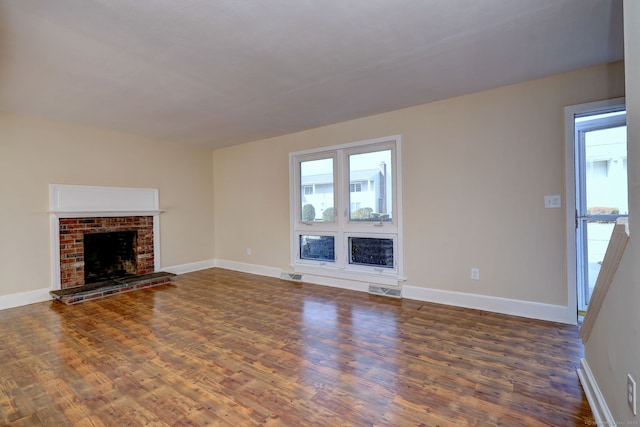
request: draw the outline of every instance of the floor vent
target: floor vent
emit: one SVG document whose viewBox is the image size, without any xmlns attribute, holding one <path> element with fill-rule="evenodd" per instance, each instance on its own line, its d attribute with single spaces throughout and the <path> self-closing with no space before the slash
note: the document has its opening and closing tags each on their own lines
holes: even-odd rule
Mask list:
<svg viewBox="0 0 640 427">
<path fill-rule="evenodd" d="M 400 288 L 390 288 L 372 285 L 369 285 L 368 293 L 372 294 L 391 297 L 396 298 L 400 298 L 402 297 Z"/>
<path fill-rule="evenodd" d="M 303 281 L 302 280 L 302 274 L 292 273 L 282 272 L 280 278 L 283 280 L 299 282 Z"/>
</svg>

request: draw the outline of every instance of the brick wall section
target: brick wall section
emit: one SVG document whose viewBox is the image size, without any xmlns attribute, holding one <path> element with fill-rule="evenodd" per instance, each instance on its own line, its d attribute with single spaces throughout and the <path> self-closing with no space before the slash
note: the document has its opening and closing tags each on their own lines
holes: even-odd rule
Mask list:
<svg viewBox="0 0 640 427">
<path fill-rule="evenodd" d="M 60 236 L 60 276 L 62 289 L 84 285 L 84 234 L 103 232 L 124 231 L 138 231 L 136 252 L 137 264 L 137 274 L 154 273 L 153 216 L 127 216 L 124 217 L 63 218 L 59 220 Z"/>
</svg>

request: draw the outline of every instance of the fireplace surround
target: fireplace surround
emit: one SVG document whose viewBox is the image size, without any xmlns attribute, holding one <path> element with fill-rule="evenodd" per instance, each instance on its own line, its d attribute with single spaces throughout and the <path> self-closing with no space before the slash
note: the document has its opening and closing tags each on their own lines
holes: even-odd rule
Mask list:
<svg viewBox="0 0 640 427">
<path fill-rule="evenodd" d="M 142 275 L 160 271 L 160 257 L 159 220 L 160 214 L 157 189 L 149 188 L 108 187 L 54 184 L 50 184 L 51 253 L 52 279 L 52 289 L 56 290 L 77 287 L 85 285 L 84 235 L 109 232 L 136 232 L 135 255 L 135 274 Z"/>
<path fill-rule="evenodd" d="M 116 217 L 95 217 L 63 218 L 59 219 L 60 257 L 60 288 L 64 289 L 96 282 L 91 275 L 91 261 L 86 259 L 87 239 L 107 234 L 114 235 L 131 232 L 136 233 L 135 246 L 131 248 L 134 256 L 132 261 L 135 265 L 135 269 L 130 266 L 123 269 L 130 274 L 146 274 L 154 272 L 153 216 L 118 216 Z M 102 254 L 103 258 L 111 256 L 118 258 L 117 249 L 114 245 L 110 254 Z M 109 277 L 103 277 L 104 280 L 126 275 L 113 272 Z M 108 272 L 103 272 L 102 276 L 107 276 Z M 104 241 L 101 247 L 105 249 Z M 96 271 L 94 275 L 100 275 Z M 88 275 L 90 280 L 86 281 Z"/>
</svg>

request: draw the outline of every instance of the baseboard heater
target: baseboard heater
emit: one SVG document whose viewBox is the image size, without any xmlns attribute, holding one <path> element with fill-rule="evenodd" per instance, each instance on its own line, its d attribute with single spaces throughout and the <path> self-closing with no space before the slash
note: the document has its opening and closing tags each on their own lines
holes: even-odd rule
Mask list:
<svg viewBox="0 0 640 427">
<path fill-rule="evenodd" d="M 391 288 L 374 285 L 369 285 L 368 293 L 372 294 L 396 298 L 402 298 L 402 293 L 400 288 Z"/>
</svg>

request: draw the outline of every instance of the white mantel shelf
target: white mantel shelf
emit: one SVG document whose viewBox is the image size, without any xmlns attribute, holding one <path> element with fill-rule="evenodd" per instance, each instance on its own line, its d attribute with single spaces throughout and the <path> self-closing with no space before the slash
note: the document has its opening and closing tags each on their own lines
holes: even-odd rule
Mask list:
<svg viewBox="0 0 640 427">
<path fill-rule="evenodd" d="M 47 213 L 55 215 L 60 218 L 69 218 L 92 217 L 109 217 L 132 216 L 154 216 L 166 212 L 163 210 L 134 210 L 130 211 L 126 210 L 119 210 L 117 211 L 47 211 Z"/>
</svg>

